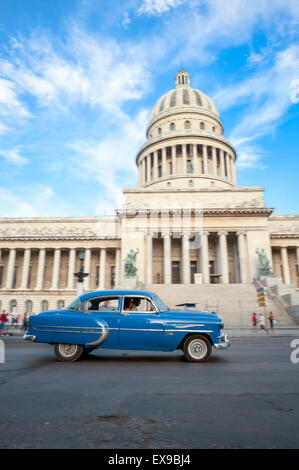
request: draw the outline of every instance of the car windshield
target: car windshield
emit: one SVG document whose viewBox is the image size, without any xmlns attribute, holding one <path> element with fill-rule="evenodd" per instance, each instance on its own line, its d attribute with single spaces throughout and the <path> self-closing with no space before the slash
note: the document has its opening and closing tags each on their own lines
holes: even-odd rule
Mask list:
<svg viewBox="0 0 299 470">
<path fill-rule="evenodd" d="M 67 309 L 72 310 L 79 310 L 81 303 L 81 302 L 80 298 L 76 298 L 67 308 Z"/>
<path fill-rule="evenodd" d="M 154 296 L 153 299 L 159 310 L 162 311 L 168 310 L 168 308 L 162 301 L 158 296 Z"/>
</svg>

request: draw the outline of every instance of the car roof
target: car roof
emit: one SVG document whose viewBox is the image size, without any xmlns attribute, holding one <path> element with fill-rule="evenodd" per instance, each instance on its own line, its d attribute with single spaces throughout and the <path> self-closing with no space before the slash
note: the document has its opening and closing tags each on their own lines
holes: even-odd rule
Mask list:
<svg viewBox="0 0 299 470">
<path fill-rule="evenodd" d="M 90 299 L 91 298 L 95 297 L 116 296 L 122 295 L 131 296 L 138 296 L 142 295 L 150 297 L 154 297 L 156 294 L 147 291 L 131 290 L 102 290 L 98 291 L 95 291 L 86 293 L 80 296 L 80 300 L 84 302 L 85 301 Z"/>
</svg>

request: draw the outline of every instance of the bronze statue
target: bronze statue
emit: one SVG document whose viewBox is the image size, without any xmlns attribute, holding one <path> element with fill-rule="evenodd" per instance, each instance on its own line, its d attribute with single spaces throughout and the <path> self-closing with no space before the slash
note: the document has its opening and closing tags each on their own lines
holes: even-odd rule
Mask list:
<svg viewBox="0 0 299 470">
<path fill-rule="evenodd" d="M 264 249 L 260 249 L 262 250 L 260 252 L 257 248 L 256 252 L 258 256 L 259 260 L 259 265 L 258 269 L 259 273 L 259 276 L 273 276 L 272 268 L 271 267 Z"/>
<path fill-rule="evenodd" d="M 137 269 L 135 265 L 136 259 L 136 257 L 139 252 L 138 248 L 135 252 L 132 248 L 125 259 L 124 271 L 125 269 L 125 277 L 129 278 L 130 277 L 135 277 L 136 275 Z"/>
</svg>

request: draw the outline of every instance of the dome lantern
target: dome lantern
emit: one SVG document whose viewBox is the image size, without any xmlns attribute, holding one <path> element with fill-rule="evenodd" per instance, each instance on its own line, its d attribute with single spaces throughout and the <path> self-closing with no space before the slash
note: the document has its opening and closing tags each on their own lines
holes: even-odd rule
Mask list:
<svg viewBox="0 0 299 470">
<path fill-rule="evenodd" d="M 176 75 L 176 87 L 185 86 L 190 86 L 190 76 L 188 72 L 184 70 L 179 70 Z"/>
</svg>

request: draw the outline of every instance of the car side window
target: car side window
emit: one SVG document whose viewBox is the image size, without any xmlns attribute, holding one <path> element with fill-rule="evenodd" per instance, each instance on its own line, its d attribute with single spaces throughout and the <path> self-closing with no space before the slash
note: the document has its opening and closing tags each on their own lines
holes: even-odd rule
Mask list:
<svg viewBox="0 0 299 470">
<path fill-rule="evenodd" d="M 156 310 L 154 305 L 150 299 L 146 297 L 134 297 L 126 296 L 124 299 L 124 306 L 123 310 L 125 311 L 129 311 L 133 313 L 136 313 L 141 312 L 139 313 L 155 312 Z"/>
<path fill-rule="evenodd" d="M 113 311 L 117 312 L 119 309 L 119 297 L 115 296 L 111 297 L 103 297 L 91 299 L 87 301 L 87 310 L 92 311 L 96 311 L 109 312 Z"/>
</svg>

